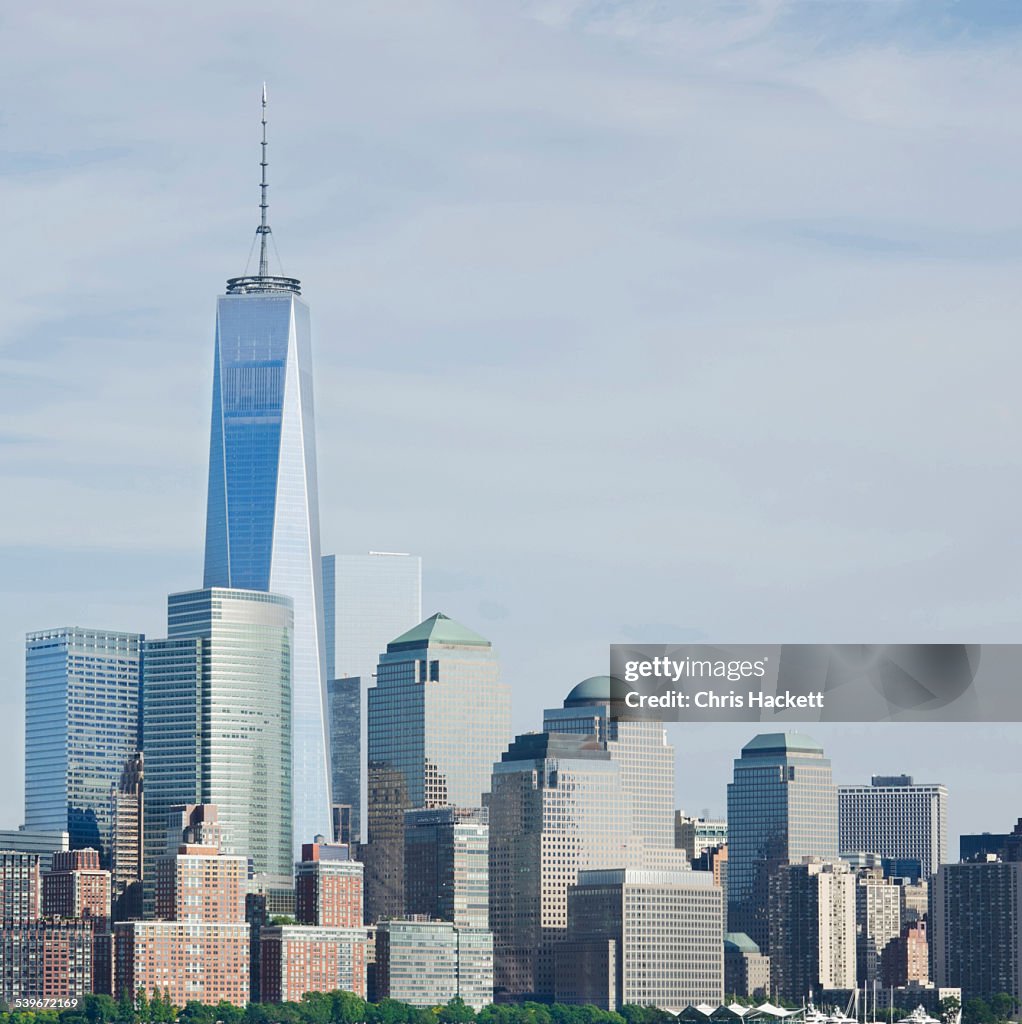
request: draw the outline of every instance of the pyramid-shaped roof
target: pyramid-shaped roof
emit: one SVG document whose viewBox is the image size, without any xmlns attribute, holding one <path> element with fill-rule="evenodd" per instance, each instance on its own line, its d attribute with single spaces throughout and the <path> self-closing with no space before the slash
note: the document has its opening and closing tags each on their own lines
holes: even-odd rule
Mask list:
<svg viewBox="0 0 1022 1024">
<path fill-rule="evenodd" d="M 418 625 L 399 636 L 388 644 L 388 652 L 439 644 L 448 645 L 490 647 L 489 641 L 442 613 L 436 613 Z"/>
</svg>

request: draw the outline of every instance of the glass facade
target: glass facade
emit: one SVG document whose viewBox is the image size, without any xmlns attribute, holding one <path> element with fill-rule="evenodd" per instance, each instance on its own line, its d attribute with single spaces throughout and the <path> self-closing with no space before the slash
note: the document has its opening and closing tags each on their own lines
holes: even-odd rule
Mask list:
<svg viewBox="0 0 1022 1024">
<path fill-rule="evenodd" d="M 275 290 L 271 278 L 249 290 L 223 296 L 218 299 L 206 536 L 204 586 L 263 591 L 284 595 L 293 601 L 294 626 L 292 711 L 295 855 L 303 842 L 330 831 L 330 799 L 325 711 L 326 670 L 309 316 L 308 308 L 291 289 Z"/>
<path fill-rule="evenodd" d="M 146 860 L 146 892 L 151 895 L 152 866 L 167 847 L 168 810 L 186 804 L 212 804 L 218 808 L 223 852 L 249 857 L 254 872 L 288 877 L 292 874 L 291 713 L 292 610 L 290 598 L 268 593 L 216 588 L 171 595 L 168 601 L 168 640 L 148 641 L 144 691 L 143 739 L 146 753 L 145 806 Z"/>
<path fill-rule="evenodd" d="M 360 833 L 360 795 L 362 774 L 360 753 L 362 749 L 361 736 L 363 719 L 362 708 L 362 680 L 358 677 L 345 678 L 330 678 L 327 684 L 328 704 L 328 721 L 331 750 L 331 783 L 334 806 L 349 808 L 348 826 L 351 836 L 358 837 Z"/>
<path fill-rule="evenodd" d="M 421 621 L 421 557 L 409 554 L 388 552 L 371 552 L 361 555 L 323 555 L 323 579 L 327 680 L 360 678 L 359 709 L 360 731 L 353 734 L 350 723 L 337 717 L 333 689 L 328 696 L 332 803 L 352 806 L 353 835 L 360 836 L 366 797 L 363 764 L 367 747 L 365 695 L 374 678 L 378 661 L 390 641 Z M 349 708 L 355 694 L 346 694 L 345 705 Z"/>
<path fill-rule="evenodd" d="M 376 684 L 368 693 L 368 762 L 369 785 L 368 826 L 370 854 L 367 864 L 367 915 L 398 915 L 403 897 L 403 813 L 405 809 L 480 805 L 488 788 L 492 764 L 505 748 L 510 732 L 510 687 L 500 679 L 498 662 L 490 642 L 439 613 L 392 641 L 379 661 Z"/>
<path fill-rule="evenodd" d="M 782 864 L 799 863 L 806 857 L 836 858 L 838 851 L 837 794 L 832 778 L 831 765 L 817 742 L 796 732 L 758 735 L 743 748 L 740 759 L 735 760 L 733 780 L 728 789 L 728 931 L 746 933 L 766 955 L 769 951 L 768 898 L 770 878 Z"/>
<path fill-rule="evenodd" d="M 630 804 L 621 784 L 620 765 L 585 736 L 548 733 L 519 735 L 493 769 L 492 792 L 489 801 L 490 922 L 494 937 L 494 991 L 499 998 L 553 997 L 555 993 L 556 950 L 567 936 L 567 890 L 576 882 L 581 868 L 618 868 L 629 863 Z"/>
<path fill-rule="evenodd" d="M 105 866 L 109 861 L 112 826 L 109 791 L 117 785 L 125 760 L 139 749 L 142 635 L 78 628 L 63 628 L 28 634 L 26 641 L 26 731 L 25 828 L 31 831 L 69 832 L 71 849 L 91 847 L 99 850 Z"/>
</svg>

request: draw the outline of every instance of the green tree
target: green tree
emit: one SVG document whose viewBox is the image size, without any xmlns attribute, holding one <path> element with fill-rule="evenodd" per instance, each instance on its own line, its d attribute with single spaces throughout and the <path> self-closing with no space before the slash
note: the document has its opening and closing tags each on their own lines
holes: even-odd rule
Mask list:
<svg viewBox="0 0 1022 1024">
<path fill-rule="evenodd" d="M 215 1019 L 223 1024 L 244 1024 L 245 1020 L 245 1009 L 221 999 L 216 1006 L 215 1011 Z"/>
<path fill-rule="evenodd" d="M 1007 1021 L 1013 1018 L 1018 1010 L 1019 1004 L 1019 1000 L 1015 997 L 1005 992 L 1001 992 L 991 997 L 989 1004 L 994 1019 L 999 1022 Z"/>
<path fill-rule="evenodd" d="M 181 1011 L 178 1018 L 181 1024 L 214 1024 L 216 1018 L 212 1008 L 196 1000 L 189 1000 Z"/>
<path fill-rule="evenodd" d="M 111 996 L 90 994 L 83 997 L 80 1001 L 77 1010 L 82 1013 L 89 1024 L 110 1024 L 115 1020 L 118 1007 Z"/>
<path fill-rule="evenodd" d="M 367 1020 L 367 1002 L 353 993 L 339 990 L 335 990 L 329 994 L 332 1002 L 331 1015 L 331 1020 L 337 1024 L 360 1024 Z"/>
<path fill-rule="evenodd" d="M 152 1020 L 150 1004 L 146 993 L 143 988 L 139 988 L 136 995 L 135 1003 L 137 1018 L 144 1024 L 148 1024 Z"/>
<path fill-rule="evenodd" d="M 962 1008 L 962 1004 L 958 998 L 954 996 L 949 996 L 940 1000 L 939 1007 L 940 1018 L 944 1024 L 955 1024 L 958 1015 Z"/>
<path fill-rule="evenodd" d="M 121 992 L 120 996 L 116 1005 L 114 1020 L 117 1024 L 138 1024 L 138 1017 L 136 1012 L 132 993 L 125 987 Z"/>
<path fill-rule="evenodd" d="M 475 1012 L 471 1007 L 467 1006 L 460 996 L 455 996 L 444 1006 L 438 1008 L 437 1018 L 443 1024 L 470 1024 L 476 1020 Z"/>
</svg>

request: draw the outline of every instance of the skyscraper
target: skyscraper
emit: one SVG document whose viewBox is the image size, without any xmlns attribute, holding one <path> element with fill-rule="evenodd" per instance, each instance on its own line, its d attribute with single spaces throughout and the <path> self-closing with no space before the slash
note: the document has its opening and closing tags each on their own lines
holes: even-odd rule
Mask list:
<svg viewBox="0 0 1022 1024">
<path fill-rule="evenodd" d="M 438 809 L 405 811 L 405 912 L 409 915 L 421 915 L 470 927 L 485 929 L 489 927 L 488 813 L 485 807 L 465 808 L 447 807 Z"/>
<path fill-rule="evenodd" d="M 836 858 L 838 851 L 837 798 L 829 763 L 819 743 L 800 733 L 760 734 L 743 747 L 740 758 L 734 761 L 733 781 L 728 786 L 728 931 L 746 933 L 764 954 L 771 952 L 767 913 L 769 879 L 782 864 L 799 863 L 806 857 Z"/>
<path fill-rule="evenodd" d="M 330 831 L 330 798 L 325 713 L 326 676 L 309 309 L 301 299 L 298 279 L 269 274 L 266 168 L 266 95 L 263 89 L 261 222 L 256 232 L 261 244 L 258 274 L 230 279 L 217 307 L 205 555 L 204 587 L 265 591 L 290 597 L 294 608 L 293 728 L 294 851 L 297 856 L 302 843 Z"/>
<path fill-rule="evenodd" d="M 216 588 L 171 595 L 168 599 L 168 639 L 146 642 L 143 736 L 146 755 L 145 876 L 146 905 L 151 905 L 154 867 L 166 850 L 170 809 L 189 804 L 217 805 L 224 853 L 250 858 L 255 873 L 283 877 L 289 886 L 292 873 L 291 797 L 291 600 L 270 593 Z"/>
<path fill-rule="evenodd" d="M 797 1000 L 809 993 L 818 994 L 821 989 L 854 989 L 856 985 L 856 877 L 844 861 L 807 858 L 804 863 L 780 865 L 769 882 L 769 919 L 772 992 L 783 999 Z"/>
<path fill-rule="evenodd" d="M 839 847 L 841 851 L 862 851 L 876 853 L 885 858 L 914 859 L 919 860 L 923 877 L 928 879 L 947 858 L 948 791 L 942 784 L 916 784 L 910 775 L 872 776 L 871 785 L 846 785 L 838 787 Z"/>
<path fill-rule="evenodd" d="M 961 987 L 963 1000 L 991 997 L 1003 993 L 1022 998 L 1022 958 L 1019 954 L 1019 938 L 1022 933 L 1022 863 L 991 860 L 940 866 L 932 883 L 927 928 L 934 980 L 938 986 Z"/>
<path fill-rule="evenodd" d="M 69 831 L 71 849 L 90 847 L 99 850 L 103 864 L 109 863 L 111 835 L 110 789 L 118 784 L 125 759 L 139 749 L 142 638 L 139 634 L 70 627 L 27 634 L 26 647 L 25 827 L 31 831 Z"/>
<path fill-rule="evenodd" d="M 403 912 L 404 872 L 404 811 L 409 809 L 480 805 L 489 785 L 492 766 L 506 745 L 510 730 L 510 687 L 500 680 L 498 661 L 489 641 L 444 615 L 438 613 L 391 641 L 378 663 L 377 682 L 368 695 L 369 778 L 368 839 L 366 885 L 367 917 L 398 916 Z"/>
<path fill-rule="evenodd" d="M 364 762 L 367 745 L 365 694 L 374 681 L 377 664 L 389 641 L 421 622 L 421 557 L 411 554 L 374 551 L 364 555 L 323 555 L 323 578 L 332 802 L 351 807 L 351 831 L 356 838 L 361 836 L 365 798 Z"/>
<path fill-rule="evenodd" d="M 674 799 L 675 767 L 674 748 L 667 741 L 664 723 L 655 721 L 628 721 L 615 719 L 611 713 L 611 691 L 614 681 L 608 676 L 594 676 L 582 681 L 571 690 L 561 708 L 545 710 L 543 726 L 545 732 L 594 736 L 621 767 L 621 784 L 631 808 L 631 840 L 641 839 L 647 849 L 675 849 L 675 814 Z"/>
<path fill-rule="evenodd" d="M 494 939 L 494 991 L 499 998 L 553 997 L 555 993 L 555 961 L 558 944 L 567 937 L 567 893 L 581 869 L 629 867 L 630 805 L 621 782 L 621 767 L 592 735 L 531 732 L 517 737 L 493 768 L 489 813 L 490 924 Z"/>
</svg>

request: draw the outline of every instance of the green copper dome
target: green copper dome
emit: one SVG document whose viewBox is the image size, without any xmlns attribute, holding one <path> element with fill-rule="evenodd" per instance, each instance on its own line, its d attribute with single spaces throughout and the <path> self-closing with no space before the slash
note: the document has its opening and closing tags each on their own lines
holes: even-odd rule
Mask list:
<svg viewBox="0 0 1022 1024">
<path fill-rule="evenodd" d="M 591 676 L 577 684 L 570 692 L 564 701 L 564 707 L 569 707 L 613 700 L 624 700 L 628 693 L 632 692 L 630 687 L 618 678 L 605 675 Z"/>
<path fill-rule="evenodd" d="M 388 644 L 388 652 L 409 649 L 438 644 L 460 646 L 492 646 L 489 641 L 442 613 L 437 613 L 395 639 Z"/>
</svg>

